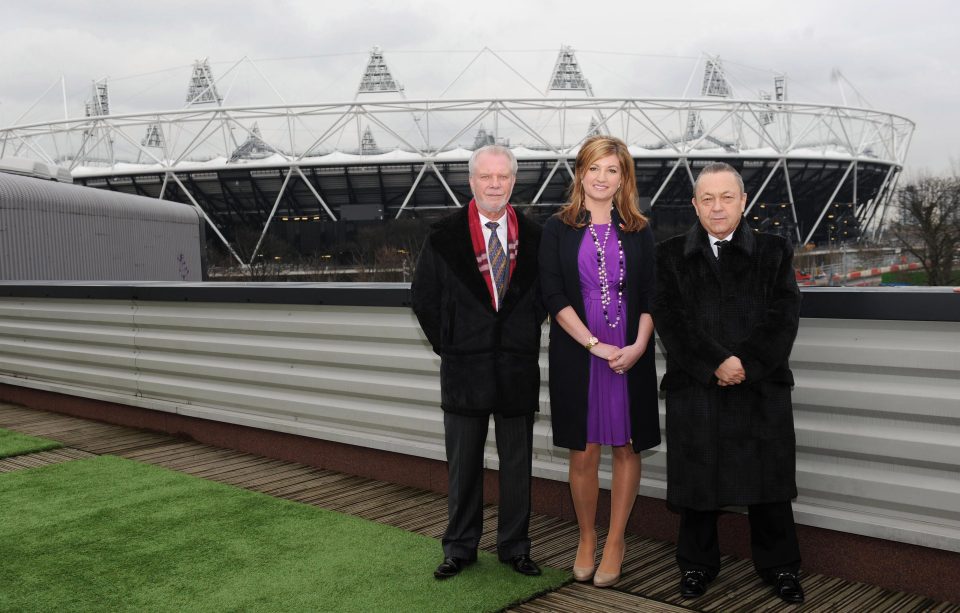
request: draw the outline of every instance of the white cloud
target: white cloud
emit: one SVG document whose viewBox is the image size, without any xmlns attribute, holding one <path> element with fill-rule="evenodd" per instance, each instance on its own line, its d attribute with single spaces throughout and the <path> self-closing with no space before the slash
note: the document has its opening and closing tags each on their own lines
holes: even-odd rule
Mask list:
<svg viewBox="0 0 960 613">
<path fill-rule="evenodd" d="M 950 158 L 960 159 L 960 122 L 954 104 L 960 97 L 960 77 L 956 62 L 960 47 L 954 31 L 960 12 L 954 2 L 921 0 L 909 3 L 820 0 L 784 3 L 757 1 L 651 3 L 619 0 L 603 3 L 491 0 L 481 3 L 453 3 L 448 0 L 373 1 L 344 3 L 307 1 L 265 2 L 212 0 L 139 3 L 103 0 L 95 4 L 47 0 L 8 6 L 0 30 L 5 50 L 0 62 L 0 125 L 12 122 L 64 74 L 71 115 L 80 114 L 92 79 L 110 75 L 113 104 L 117 109 L 172 108 L 182 104 L 192 60 L 209 55 L 220 76 L 244 56 L 259 59 L 257 65 L 288 101 L 351 99 L 369 48 L 379 44 L 410 97 L 435 96 L 448 86 L 483 47 L 489 47 L 537 87 L 544 87 L 560 44 L 573 44 L 598 96 L 679 96 L 701 52 L 721 55 L 738 90 L 769 89 L 774 70 L 788 73 L 792 99 L 840 103 L 840 91 L 829 75 L 837 68 L 875 108 L 906 116 L 918 124 L 908 165 L 938 171 L 947 170 Z M 510 80 L 507 95 L 530 95 L 533 90 L 490 54 L 483 54 L 450 91 L 496 93 L 497 83 Z M 277 98 L 252 67 L 241 64 L 221 84 L 240 103 Z M 55 87 L 27 118 L 35 120 L 63 116 L 59 87 Z M 849 104 L 859 104 L 854 91 L 844 84 Z"/>
</svg>

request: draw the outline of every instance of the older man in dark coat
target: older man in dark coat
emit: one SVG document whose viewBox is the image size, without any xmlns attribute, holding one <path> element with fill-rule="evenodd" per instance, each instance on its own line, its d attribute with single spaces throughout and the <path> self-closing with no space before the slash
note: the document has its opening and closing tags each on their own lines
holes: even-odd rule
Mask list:
<svg viewBox="0 0 960 613">
<path fill-rule="evenodd" d="M 680 590 L 685 597 L 699 597 L 719 571 L 720 559 L 716 525 L 719 509 L 729 506 L 747 506 L 749 514 L 753 559 L 757 572 L 785 602 L 803 602 L 803 593 L 798 577 L 800 555 L 790 501 L 797 495 L 795 479 L 795 440 L 791 402 L 792 374 L 787 363 L 798 328 L 800 296 L 792 266 L 792 246 L 780 237 L 755 232 L 741 222 L 746 200 L 741 176 L 730 165 L 719 163 L 706 166 L 697 179 L 693 203 L 700 222 L 683 235 L 666 240 L 657 247 L 657 292 L 653 309 L 655 325 L 667 353 L 667 370 L 660 387 L 667 393 L 668 503 L 682 514 L 676 555 L 682 574 Z"/>
<path fill-rule="evenodd" d="M 444 560 L 433 573 L 438 580 L 452 577 L 476 560 L 482 525 L 483 457 L 490 415 L 494 417 L 499 466 L 498 558 L 523 575 L 540 575 L 540 568 L 530 557 L 529 522 L 533 419 L 539 405 L 540 376 L 539 363 L 541 327 L 547 313 L 541 302 L 538 277 L 539 226 L 516 212 L 508 203 L 516 177 L 517 163 L 510 149 L 493 145 L 476 150 L 469 163 L 470 183 L 474 196 L 469 205 L 434 225 L 420 255 L 412 286 L 414 311 L 432 348 L 441 357 L 440 380 L 448 469 L 448 525 L 443 538 Z"/>
</svg>

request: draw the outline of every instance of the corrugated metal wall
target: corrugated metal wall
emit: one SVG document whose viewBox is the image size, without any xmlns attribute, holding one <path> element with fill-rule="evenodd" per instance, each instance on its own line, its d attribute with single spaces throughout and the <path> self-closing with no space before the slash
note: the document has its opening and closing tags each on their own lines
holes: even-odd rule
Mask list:
<svg viewBox="0 0 960 613">
<path fill-rule="evenodd" d="M 437 359 L 429 350 L 410 311 L 406 308 L 178 302 L 0 298 L 0 382 L 21 385 L 443 460 Z M 960 323 L 858 320 L 804 319 L 793 356 L 800 496 L 795 507 L 800 523 L 960 552 Z M 542 405 L 535 433 L 535 475 L 564 481 L 566 452 L 552 448 L 544 353 Z M 645 454 L 641 494 L 663 498 L 665 486 L 663 447 Z M 491 432 L 487 465 L 497 467 Z"/>
<path fill-rule="evenodd" d="M 203 274 L 203 223 L 196 210 L 183 204 L 9 174 L 0 172 L 0 280 L 105 280 L 200 281 Z"/>
</svg>

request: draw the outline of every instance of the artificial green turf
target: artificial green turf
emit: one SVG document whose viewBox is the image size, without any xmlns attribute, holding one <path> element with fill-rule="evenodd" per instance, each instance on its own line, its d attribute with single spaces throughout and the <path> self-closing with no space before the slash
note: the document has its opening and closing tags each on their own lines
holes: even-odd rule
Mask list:
<svg viewBox="0 0 960 613">
<path fill-rule="evenodd" d="M 53 440 L 25 435 L 5 429 L 0 429 L 0 458 L 8 457 L 58 448 L 63 444 Z"/>
<path fill-rule="evenodd" d="M 431 573 L 443 556 L 437 540 L 350 516 L 276 498 L 115 457 L 100 457 L 0 475 L 0 611 L 493 611 L 564 584 L 569 574 L 545 567 L 543 577 L 523 577 L 482 551 L 479 561 L 452 580 L 436 581 Z"/>
</svg>

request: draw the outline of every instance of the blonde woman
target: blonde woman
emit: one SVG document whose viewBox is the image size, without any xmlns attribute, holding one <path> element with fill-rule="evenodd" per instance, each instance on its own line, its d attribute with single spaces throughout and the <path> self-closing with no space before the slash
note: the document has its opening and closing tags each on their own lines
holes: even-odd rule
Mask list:
<svg viewBox="0 0 960 613">
<path fill-rule="evenodd" d="M 554 445 L 570 449 L 569 482 L 580 531 L 579 544 L 573 571 L 577 581 L 591 581 L 600 588 L 618 582 L 625 551 L 624 533 L 638 490 L 641 472 L 640 451 L 659 445 L 660 437 L 650 305 L 654 276 L 654 237 L 647 220 L 639 210 L 633 161 L 625 144 L 614 137 L 598 136 L 585 140 L 577 156 L 570 203 L 545 223 L 539 253 L 541 284 L 545 303 L 551 316 L 549 356 L 550 395 Z M 597 548 L 596 513 L 599 490 L 598 470 L 603 444 L 612 447 L 613 467 L 609 529 L 599 566 L 595 566 Z"/>
</svg>

